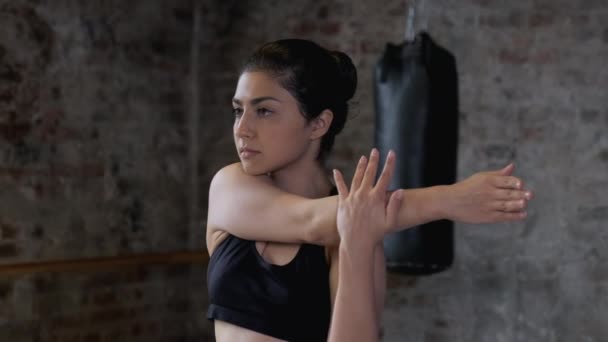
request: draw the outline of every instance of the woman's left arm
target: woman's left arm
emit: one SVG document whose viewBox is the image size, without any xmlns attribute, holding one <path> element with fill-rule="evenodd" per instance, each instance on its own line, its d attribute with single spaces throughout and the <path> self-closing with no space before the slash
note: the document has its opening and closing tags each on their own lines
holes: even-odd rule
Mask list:
<svg viewBox="0 0 608 342">
<path fill-rule="evenodd" d="M 446 219 L 464 223 L 492 223 L 522 220 L 527 216 L 526 210 L 527 202 L 533 198 L 532 192 L 524 187 L 523 182 L 520 178 L 513 176 L 514 166 L 512 163 L 500 170 L 480 172 L 476 173 L 464 180 L 451 185 L 442 185 L 416 189 L 402 190 L 403 198 L 397 220 L 398 226 L 390 230 L 393 232 L 437 220 Z"/>
</svg>

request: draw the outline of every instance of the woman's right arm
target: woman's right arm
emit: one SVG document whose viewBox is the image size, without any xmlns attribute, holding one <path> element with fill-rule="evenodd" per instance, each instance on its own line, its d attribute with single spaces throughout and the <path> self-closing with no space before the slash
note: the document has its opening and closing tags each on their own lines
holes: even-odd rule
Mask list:
<svg viewBox="0 0 608 342">
<path fill-rule="evenodd" d="M 268 176 L 255 176 L 247 175 L 242 169 L 240 163 L 234 163 L 223 168 L 216 173 L 210 185 L 207 226 L 207 248 L 223 234 L 227 233 L 245 239 L 259 241 L 268 241 L 288 243 L 308 243 L 326 246 L 337 245 L 339 241 L 339 236 L 336 229 L 337 196 L 314 199 L 307 198 L 288 193 L 274 186 Z"/>
</svg>

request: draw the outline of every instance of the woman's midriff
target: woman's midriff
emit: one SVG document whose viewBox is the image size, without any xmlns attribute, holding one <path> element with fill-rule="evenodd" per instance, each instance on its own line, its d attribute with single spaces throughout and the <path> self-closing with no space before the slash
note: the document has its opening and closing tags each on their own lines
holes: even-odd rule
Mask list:
<svg viewBox="0 0 608 342">
<path fill-rule="evenodd" d="M 247 329 L 222 321 L 216 320 L 214 322 L 216 342 L 221 342 L 287 342 L 286 341 L 279 339 L 266 335 Z"/>
</svg>

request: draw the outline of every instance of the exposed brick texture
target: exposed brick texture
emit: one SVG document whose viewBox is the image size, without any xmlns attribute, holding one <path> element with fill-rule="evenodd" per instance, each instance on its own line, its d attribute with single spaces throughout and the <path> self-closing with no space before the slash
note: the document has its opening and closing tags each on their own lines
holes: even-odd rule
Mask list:
<svg viewBox="0 0 608 342">
<path fill-rule="evenodd" d="M 240 65 L 259 44 L 282 37 L 310 38 L 329 48 L 343 50 L 352 57 L 359 72 L 359 85 L 344 132 L 337 138 L 330 164 L 351 177 L 355 160 L 373 146 L 372 70 L 386 43 L 403 41 L 408 6 L 417 6 L 417 29 L 427 28 L 433 37 L 457 57 L 460 83 L 460 110 L 459 179 L 515 161 L 517 172 L 536 193 L 526 222 L 494 225 L 456 225 L 456 262 L 449 271 L 429 277 L 390 276 L 386 309 L 384 313 L 385 341 L 604 341 L 608 335 L 608 202 L 605 195 L 608 184 L 608 75 L 608 3 L 604 0 L 515 0 L 353 1 L 201 0 L 202 18 L 200 35 L 192 34 L 194 0 L 166 1 L 0 1 L 0 263 L 201 248 L 204 242 L 205 199 L 210 179 L 220 167 L 237 159 L 232 142 L 230 105 Z M 205 270 L 186 266 L 151 266 L 115 272 L 26 276 L 0 280 L 0 341 L 198 341 L 210 339 L 211 330 L 203 315 L 206 307 Z M 199 211 L 191 218 L 188 190 L 191 186 L 190 103 L 197 98 L 200 102 L 198 137 Z M 199 92 L 193 96 L 190 90 L 192 40 L 200 44 Z M 202 222 L 192 229 L 191 220 Z"/>
</svg>

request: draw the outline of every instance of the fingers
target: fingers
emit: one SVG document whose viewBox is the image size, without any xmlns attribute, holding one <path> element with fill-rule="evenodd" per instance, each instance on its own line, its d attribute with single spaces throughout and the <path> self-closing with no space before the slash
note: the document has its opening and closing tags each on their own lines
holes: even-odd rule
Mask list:
<svg viewBox="0 0 608 342">
<path fill-rule="evenodd" d="M 517 189 L 519 190 L 523 189 L 523 181 L 520 179 L 516 177 L 510 176 L 496 176 L 491 178 L 491 182 L 495 187 L 503 189 Z"/>
<path fill-rule="evenodd" d="M 501 201 L 496 201 L 492 203 L 492 209 L 503 212 L 511 213 L 524 211 L 527 207 L 527 201 L 522 199 L 521 200 Z"/>
<path fill-rule="evenodd" d="M 377 173 L 379 158 L 379 151 L 375 148 L 373 148 L 370 154 L 369 162 L 363 155 L 360 159 L 355 171 L 351 184 L 351 192 L 361 187 L 371 188 L 375 182 L 375 180 Z M 376 185 L 382 191 L 386 191 L 391 180 L 395 165 L 395 156 L 394 151 L 390 150 L 388 154 L 382 173 L 377 182 Z"/>
<path fill-rule="evenodd" d="M 361 184 L 367 165 L 367 160 L 365 156 L 361 156 L 361 157 L 357 165 L 351 184 L 351 191 L 353 191 L 359 188 Z"/>
<path fill-rule="evenodd" d="M 334 168 L 333 173 L 334 179 L 340 198 L 344 198 L 348 196 L 349 195 L 349 191 L 344 181 L 343 175 L 342 174 L 339 170 L 335 169 Z"/>
<path fill-rule="evenodd" d="M 383 170 L 376 184 L 376 186 L 380 191 L 385 192 L 387 189 L 392 178 L 395 166 L 395 156 L 394 151 L 390 150 L 387 156 Z"/>
<path fill-rule="evenodd" d="M 370 155 L 370 159 L 364 174 L 363 179 L 361 183 L 361 187 L 367 188 L 371 188 L 375 181 L 377 170 L 379 157 L 379 153 L 377 149 L 373 148 Z"/>
<path fill-rule="evenodd" d="M 512 200 L 520 200 L 522 199 L 531 200 L 534 194 L 530 191 L 524 190 L 517 190 L 497 189 L 495 195 L 497 200 L 505 200 L 503 201 Z"/>
<path fill-rule="evenodd" d="M 510 176 L 513 174 L 515 167 L 514 163 L 510 162 L 506 167 L 501 170 L 500 169 L 500 174 L 506 176 Z"/>
<path fill-rule="evenodd" d="M 490 171 L 489 173 L 502 176 L 511 176 L 515 168 L 513 161 L 500 170 L 493 171 Z"/>
<path fill-rule="evenodd" d="M 398 214 L 400 210 L 403 199 L 403 190 L 397 190 L 391 194 L 388 204 L 386 208 L 386 214 L 387 222 L 390 227 L 395 227 L 397 224 Z"/>
<path fill-rule="evenodd" d="M 502 212 L 497 212 L 496 216 L 494 218 L 493 222 L 500 222 L 519 221 L 525 219 L 527 216 L 527 212 L 523 211 L 523 212 L 512 213 Z"/>
</svg>

